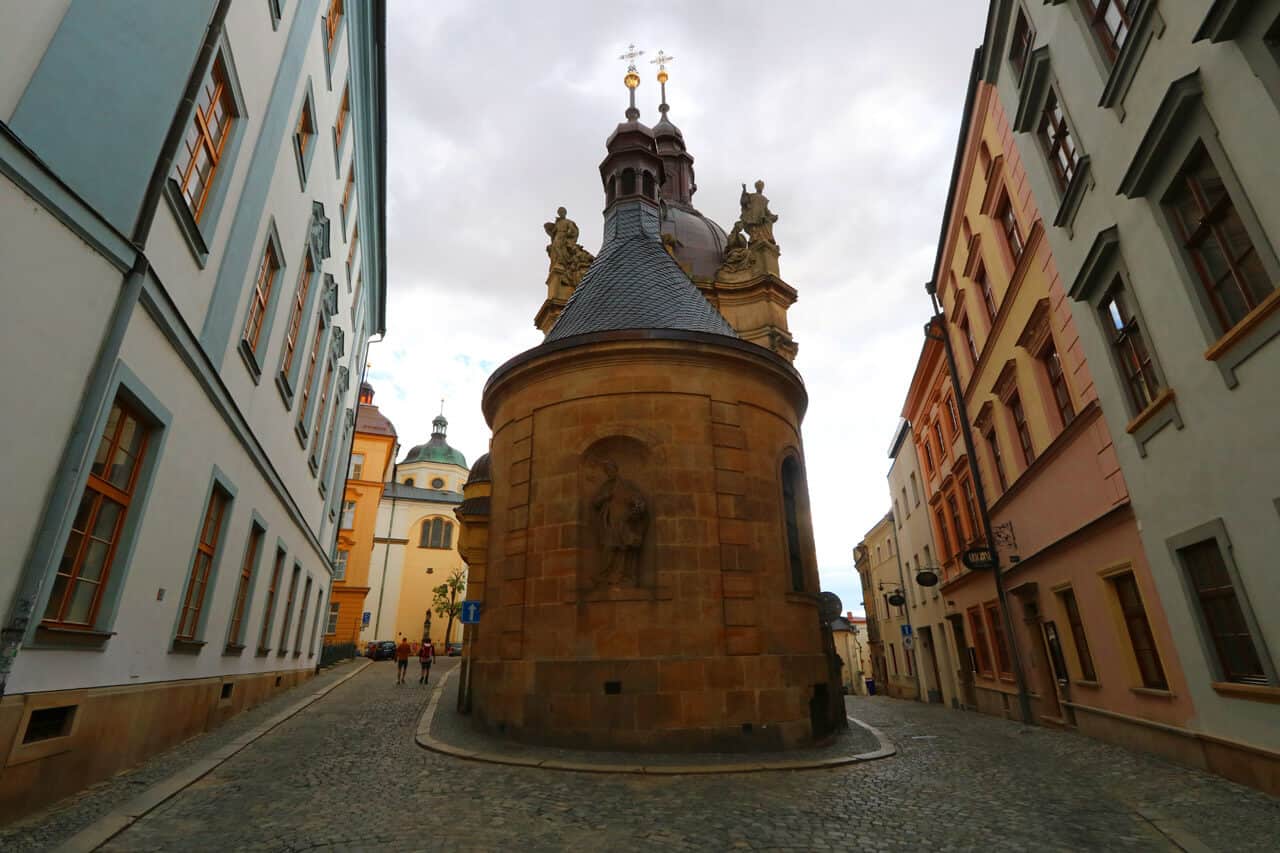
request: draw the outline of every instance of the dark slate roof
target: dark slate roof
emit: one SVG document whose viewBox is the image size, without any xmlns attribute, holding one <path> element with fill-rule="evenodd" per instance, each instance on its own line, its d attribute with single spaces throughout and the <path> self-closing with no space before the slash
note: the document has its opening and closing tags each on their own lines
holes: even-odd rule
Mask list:
<svg viewBox="0 0 1280 853">
<path fill-rule="evenodd" d="M 491 481 L 491 472 L 490 457 L 488 453 L 485 453 L 476 460 L 469 473 L 467 484 L 486 482 Z"/>
<path fill-rule="evenodd" d="M 457 492 L 431 489 L 426 489 L 397 482 L 388 482 L 384 489 L 384 497 L 400 500 L 416 500 L 421 501 L 454 504 L 460 504 L 463 500 L 463 495 Z"/>
<path fill-rule="evenodd" d="M 358 408 L 355 428 L 357 432 L 395 437 L 397 435 L 394 426 L 385 416 L 381 414 L 377 406 L 370 404 L 360 404 Z"/>
<path fill-rule="evenodd" d="M 662 246 L 657 209 L 641 202 L 623 202 L 611 209 L 605 221 L 604 245 L 547 337 L 548 342 L 587 333 L 635 329 L 654 329 L 688 331 L 737 337 L 733 329 L 692 283 Z"/>
</svg>

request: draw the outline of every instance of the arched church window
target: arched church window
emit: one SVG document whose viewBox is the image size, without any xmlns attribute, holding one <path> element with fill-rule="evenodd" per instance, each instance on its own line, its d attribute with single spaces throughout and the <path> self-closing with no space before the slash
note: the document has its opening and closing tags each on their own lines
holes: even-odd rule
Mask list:
<svg viewBox="0 0 1280 853">
<path fill-rule="evenodd" d="M 802 592 L 805 588 L 803 562 L 801 554 L 800 533 L 797 506 L 798 494 L 800 487 L 800 468 L 794 457 L 787 457 L 782 464 L 782 484 L 785 518 L 788 558 L 793 591 Z"/>
<path fill-rule="evenodd" d="M 623 196 L 636 194 L 636 174 L 634 169 L 629 168 L 622 171 L 621 176 L 621 187 L 620 192 Z"/>
<path fill-rule="evenodd" d="M 423 520 L 420 532 L 419 548 L 448 549 L 452 547 L 452 535 L 453 523 L 439 517 Z"/>
<path fill-rule="evenodd" d="M 642 190 L 644 196 L 651 199 L 655 198 L 655 183 L 653 174 L 645 170 L 642 175 Z"/>
</svg>

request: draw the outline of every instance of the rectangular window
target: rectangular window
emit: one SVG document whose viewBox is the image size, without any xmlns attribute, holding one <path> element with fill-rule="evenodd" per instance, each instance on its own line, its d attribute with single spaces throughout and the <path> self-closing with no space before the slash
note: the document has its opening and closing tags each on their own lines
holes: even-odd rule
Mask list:
<svg viewBox="0 0 1280 853">
<path fill-rule="evenodd" d="M 365 461 L 365 455 L 361 453 L 354 453 L 351 455 L 349 479 L 356 480 L 362 479 L 363 473 L 363 468 Z"/>
<path fill-rule="evenodd" d="M 1227 567 L 1217 541 L 1211 538 L 1180 549 L 1179 554 L 1197 597 L 1205 629 L 1216 653 L 1223 680 L 1245 684 L 1266 685 L 1268 680 L 1242 610 Z"/>
<path fill-rule="evenodd" d="M 1132 18 L 1130 7 L 1134 4 L 1133 0 L 1081 0 L 1082 5 L 1090 26 L 1109 61 L 1114 62 L 1127 39 L 1132 26 Z"/>
<path fill-rule="evenodd" d="M 1019 395 L 1015 393 L 1010 399 L 1008 405 L 1012 415 L 1026 466 L 1030 466 L 1035 461 L 1035 454 L 1024 410 Z"/>
<path fill-rule="evenodd" d="M 910 474 L 910 482 L 914 504 L 917 508 L 920 504 L 920 494 L 918 486 L 918 482 L 914 472 Z"/>
<path fill-rule="evenodd" d="M 326 37 L 326 51 L 331 54 L 334 47 L 339 29 L 339 25 L 344 11 L 344 0 L 330 0 L 328 10 L 325 17 Z"/>
<path fill-rule="evenodd" d="M 950 425 L 952 436 L 959 434 L 960 430 L 959 420 L 955 401 L 954 397 L 950 396 L 947 399 L 947 409 Z"/>
<path fill-rule="evenodd" d="M 994 675 L 993 671 L 986 636 L 986 630 L 983 619 L 978 609 L 974 608 L 968 611 L 970 626 L 974 641 L 974 647 L 977 659 L 979 672 L 989 676 Z"/>
<path fill-rule="evenodd" d="M 934 562 L 931 555 L 930 550 L 928 545 L 924 545 L 923 549 L 925 560 L 925 565 L 928 567 L 934 567 Z"/>
<path fill-rule="evenodd" d="M 966 479 L 962 481 L 961 486 L 968 515 L 970 529 L 974 538 L 978 538 L 979 522 L 979 516 L 971 480 Z"/>
<path fill-rule="evenodd" d="M 223 57 L 219 54 L 215 58 L 199 91 L 192 120 L 175 159 L 173 178 L 186 202 L 195 222 L 200 221 L 232 127 L 237 119 L 235 104 L 228 84 L 228 77 Z"/>
<path fill-rule="evenodd" d="M 265 535 L 264 529 L 254 523 L 242 564 L 235 597 L 228 636 L 228 645 L 241 644 L 243 621 L 247 609 L 249 592 L 254 571 Z"/>
<path fill-rule="evenodd" d="M 194 640 L 200 628 L 200 619 L 213 566 L 216 560 L 219 541 L 223 526 L 223 520 L 231 498 L 216 484 L 212 490 L 204 515 L 185 595 L 183 600 L 176 638 L 183 640 Z"/>
<path fill-rule="evenodd" d="M 336 120 L 335 121 L 335 133 L 336 147 L 339 155 L 342 149 L 345 131 L 347 126 L 350 114 L 349 91 L 349 84 L 343 86 L 344 87 Z"/>
<path fill-rule="evenodd" d="M 316 409 L 316 415 L 310 445 L 312 449 L 312 459 L 318 459 L 320 452 L 320 438 L 325 425 L 328 400 L 335 370 L 335 361 L 331 359 L 326 366 L 325 373 L 320 388 L 320 395 Z"/>
<path fill-rule="evenodd" d="M 1173 190 L 1164 202 L 1178 236 L 1207 295 L 1219 324 L 1219 333 L 1229 331 L 1274 290 L 1276 286 L 1263 267 L 1260 257 L 1216 167 L 1201 144 L 1176 178 Z"/>
<path fill-rule="evenodd" d="M 1021 78 L 1031 52 L 1034 40 L 1034 33 L 1023 9 L 1018 8 L 1010 45 L 1009 59 L 1015 70 L 1017 78 Z"/>
<path fill-rule="evenodd" d="M 1012 664 L 1003 625 L 998 607 L 994 604 L 987 604 L 986 609 L 987 621 L 991 631 L 999 673 L 1006 676 L 1012 676 Z"/>
<path fill-rule="evenodd" d="M 939 537 L 942 548 L 943 555 L 950 555 L 954 553 L 952 548 L 951 539 L 947 526 L 944 513 L 941 507 L 935 511 L 935 515 L 939 530 Z"/>
<path fill-rule="evenodd" d="M 346 264 L 348 282 L 351 281 L 354 268 L 356 255 L 359 243 L 359 229 L 358 224 L 353 228 Z"/>
<path fill-rule="evenodd" d="M 263 323 L 269 303 L 271 293 L 280 270 L 280 261 L 276 254 L 274 243 L 268 238 L 256 278 L 243 334 L 243 338 L 252 352 L 257 353 Z"/>
<path fill-rule="evenodd" d="M 333 577 L 334 581 L 345 581 L 346 570 L 350 552 L 347 550 L 338 550 L 335 555 L 334 564 L 334 572 Z"/>
<path fill-rule="evenodd" d="M 344 500 L 342 507 L 342 512 L 340 525 L 340 529 L 347 530 L 353 529 L 354 525 L 354 518 L 356 506 L 356 501 Z"/>
<path fill-rule="evenodd" d="M 1098 681 L 1088 644 L 1086 634 L 1073 590 L 1069 588 L 1063 590 L 1058 593 L 1068 619 L 1073 642 L 1083 679 L 1089 681 Z"/>
<path fill-rule="evenodd" d="M 347 179 L 344 187 L 343 196 L 340 205 L 340 210 L 344 226 L 350 216 L 354 190 L 354 161 L 349 168 Z"/>
<path fill-rule="evenodd" d="M 1079 154 L 1073 137 L 1055 91 L 1050 87 L 1037 130 L 1037 134 L 1042 148 L 1048 160 L 1053 175 L 1060 191 L 1064 192 L 1077 172 L 1079 165 Z"/>
<path fill-rule="evenodd" d="M 336 634 L 339 620 L 340 606 L 338 603 L 330 603 L 326 622 L 325 633 L 326 637 Z"/>
<path fill-rule="evenodd" d="M 1128 295 L 1121 280 L 1117 278 L 1111 289 L 1101 302 L 1100 309 L 1109 338 L 1113 354 L 1123 374 L 1128 395 L 1136 413 L 1140 413 L 1152 404 L 1163 388 L 1163 383 L 1159 375 L 1138 320 L 1128 301 Z"/>
<path fill-rule="evenodd" d="M 279 654 L 284 654 L 287 650 L 288 637 L 298 585 L 301 573 L 301 567 L 295 563 L 292 572 L 286 600 L 282 628 L 279 637 L 278 650 Z"/>
<path fill-rule="evenodd" d="M 997 312 L 994 296 L 989 278 L 984 264 L 980 263 L 975 271 L 974 280 L 978 286 L 982 296 L 985 310 L 988 318 L 989 324 L 993 325 Z"/>
<path fill-rule="evenodd" d="M 1024 242 L 1008 195 L 1006 192 L 996 210 L 996 218 L 999 223 L 1009 251 L 1016 266 L 1020 260 L 1024 249 Z"/>
<path fill-rule="evenodd" d="M 898 665 L 896 657 L 896 650 L 893 643 L 889 643 L 893 670 L 893 674 L 898 675 Z"/>
<path fill-rule="evenodd" d="M 954 493 L 947 496 L 947 505 L 950 512 L 952 525 L 957 543 L 957 550 L 963 543 L 965 538 L 959 509 Z"/>
<path fill-rule="evenodd" d="M 287 553 L 282 549 L 277 549 L 272 569 L 265 605 L 263 619 L 258 645 L 260 651 L 267 651 L 278 589 Z"/>
<path fill-rule="evenodd" d="M 300 426 L 305 423 L 308 408 L 307 404 L 311 394 L 312 385 L 323 342 L 324 334 L 326 330 L 323 320 L 318 318 L 312 346 L 309 351 L 304 378 L 300 387 L 301 395 L 301 400 L 298 413 L 298 422 Z"/>
<path fill-rule="evenodd" d="M 901 491 L 902 505 L 906 517 L 909 518 L 910 514 L 910 507 L 908 503 L 906 488 L 902 487 Z"/>
<path fill-rule="evenodd" d="M 309 610 L 310 595 L 313 584 L 312 578 L 309 575 L 306 580 L 304 590 L 301 601 L 301 606 L 294 639 L 294 654 L 300 654 L 302 647 L 302 638 L 305 630 L 307 617 Z"/>
<path fill-rule="evenodd" d="M 284 354 L 281 371 L 286 377 L 290 374 L 301 330 L 301 326 L 311 282 L 315 270 L 310 251 L 306 251 L 304 256 L 292 306 L 285 339 Z"/>
<path fill-rule="evenodd" d="M 914 675 L 913 664 L 913 656 L 910 650 L 904 648 L 904 661 L 906 669 L 906 673 L 909 677 Z"/>
<path fill-rule="evenodd" d="M 117 546 L 123 531 L 125 519 L 135 494 L 141 461 L 146 450 L 148 433 L 138 414 L 118 398 L 113 404 L 63 550 L 43 619 L 45 623 L 62 627 L 87 628 L 94 624 L 102 595 L 110 575 Z"/>
<path fill-rule="evenodd" d="M 315 134 L 315 122 L 312 110 L 312 104 L 310 98 L 304 98 L 298 120 L 296 124 L 293 139 L 294 148 L 300 164 L 305 164 L 308 152 L 313 142 Z"/>
<path fill-rule="evenodd" d="M 934 421 L 934 433 L 938 450 L 938 458 L 940 462 L 945 458 L 945 441 L 942 428 L 940 421 Z"/>
<path fill-rule="evenodd" d="M 960 320 L 959 326 L 964 336 L 967 347 L 971 360 L 971 364 L 975 369 L 979 360 L 975 342 L 972 333 L 968 318 L 967 316 Z"/>
<path fill-rule="evenodd" d="M 1138 667 L 1143 686 L 1152 689 L 1166 690 L 1168 685 L 1134 575 L 1130 572 L 1113 577 L 1111 581 L 1117 597 Z"/>
<path fill-rule="evenodd" d="M 925 453 L 926 473 L 931 474 L 935 467 L 935 465 L 930 444 L 927 435 L 923 442 L 923 448 Z"/>
<path fill-rule="evenodd" d="M 323 590 L 317 590 L 316 606 L 309 635 L 307 646 L 308 655 L 313 657 L 315 652 L 317 635 L 320 624 L 321 612 L 324 596 Z"/>
<path fill-rule="evenodd" d="M 1072 403 L 1059 356 L 1052 338 L 1050 338 L 1039 358 L 1046 371 L 1056 408 L 1064 428 L 1074 420 L 1076 412 Z"/>
<path fill-rule="evenodd" d="M 987 443 L 992 457 L 997 479 L 1001 492 L 1007 490 L 1007 479 L 994 426 L 985 433 L 984 437 Z"/>
</svg>

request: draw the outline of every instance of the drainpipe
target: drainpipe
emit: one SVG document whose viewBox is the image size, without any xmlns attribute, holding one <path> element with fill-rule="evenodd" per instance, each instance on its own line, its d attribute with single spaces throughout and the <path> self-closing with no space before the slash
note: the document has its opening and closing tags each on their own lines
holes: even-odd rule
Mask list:
<svg viewBox="0 0 1280 853">
<path fill-rule="evenodd" d="M 992 570 L 998 601 L 1016 681 L 1020 713 L 1023 723 L 1029 725 L 1034 723 L 1027 684 L 1004 585 L 999 553 L 995 546 L 983 481 L 979 469 L 969 418 L 967 413 L 959 419 L 977 504 L 982 523 L 985 540 L 995 558 L 995 564 Z M 925 331 L 926 337 L 943 343 L 954 397 L 958 407 L 965 399 L 961 386 L 953 348 L 944 313 L 941 309 L 936 296 L 936 281 L 930 281 L 926 286 L 935 314 Z M 936 336 L 930 332 L 936 325 L 939 332 Z"/>
<path fill-rule="evenodd" d="M 904 607 L 904 611 L 906 623 L 911 630 L 913 649 L 904 649 L 904 654 L 910 654 L 916 657 L 916 664 L 913 671 L 917 689 L 918 701 L 928 703 L 922 689 L 920 673 L 920 656 L 915 655 L 917 640 L 911 620 L 908 607 Z M 891 521 L 891 527 L 901 589 L 905 597 L 907 591 L 906 580 L 904 574 L 901 553 L 897 533 L 897 521 L 892 510 L 889 514 Z"/>
<path fill-rule="evenodd" d="M 87 378 L 73 428 L 59 464 L 57 477 L 43 517 L 61 519 L 71 512 L 71 504 L 79 497 L 73 487 L 96 445 L 93 425 L 103 400 L 102 393 L 114 369 L 129 321 L 140 298 L 149 266 L 145 253 L 146 244 L 170 168 L 186 130 L 185 120 L 199 92 L 204 77 L 194 72 L 206 67 L 214 52 L 232 0 L 220 0 L 208 23 L 204 40 L 155 162 L 129 241 L 137 252 L 131 268 L 124 278 L 107 329 Z M 35 614 L 34 609 L 49 578 L 48 571 L 53 555 L 40 553 L 42 536 L 38 530 L 23 567 L 22 575 L 6 620 L 0 630 L 0 698 L 5 695 L 8 676 Z M 94 210 L 103 222 L 107 222 L 100 211 Z"/>
</svg>

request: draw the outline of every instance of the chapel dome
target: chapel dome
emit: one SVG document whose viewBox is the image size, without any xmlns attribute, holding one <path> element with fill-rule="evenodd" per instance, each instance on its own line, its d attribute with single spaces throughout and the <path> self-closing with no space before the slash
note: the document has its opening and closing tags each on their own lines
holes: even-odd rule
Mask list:
<svg viewBox="0 0 1280 853">
<path fill-rule="evenodd" d="M 671 235 L 676 241 L 674 252 L 678 263 L 689 269 L 694 278 L 713 279 L 722 264 L 727 240 L 726 232 L 715 222 L 690 205 L 668 201 L 663 204 L 661 212 L 661 232 L 665 235 Z"/>
<path fill-rule="evenodd" d="M 447 443 L 446 436 L 448 421 L 442 414 L 433 419 L 433 432 L 430 440 L 426 443 L 415 446 L 409 450 L 401 465 L 424 462 L 454 465 L 464 468 L 468 468 L 464 455 Z"/>
</svg>

